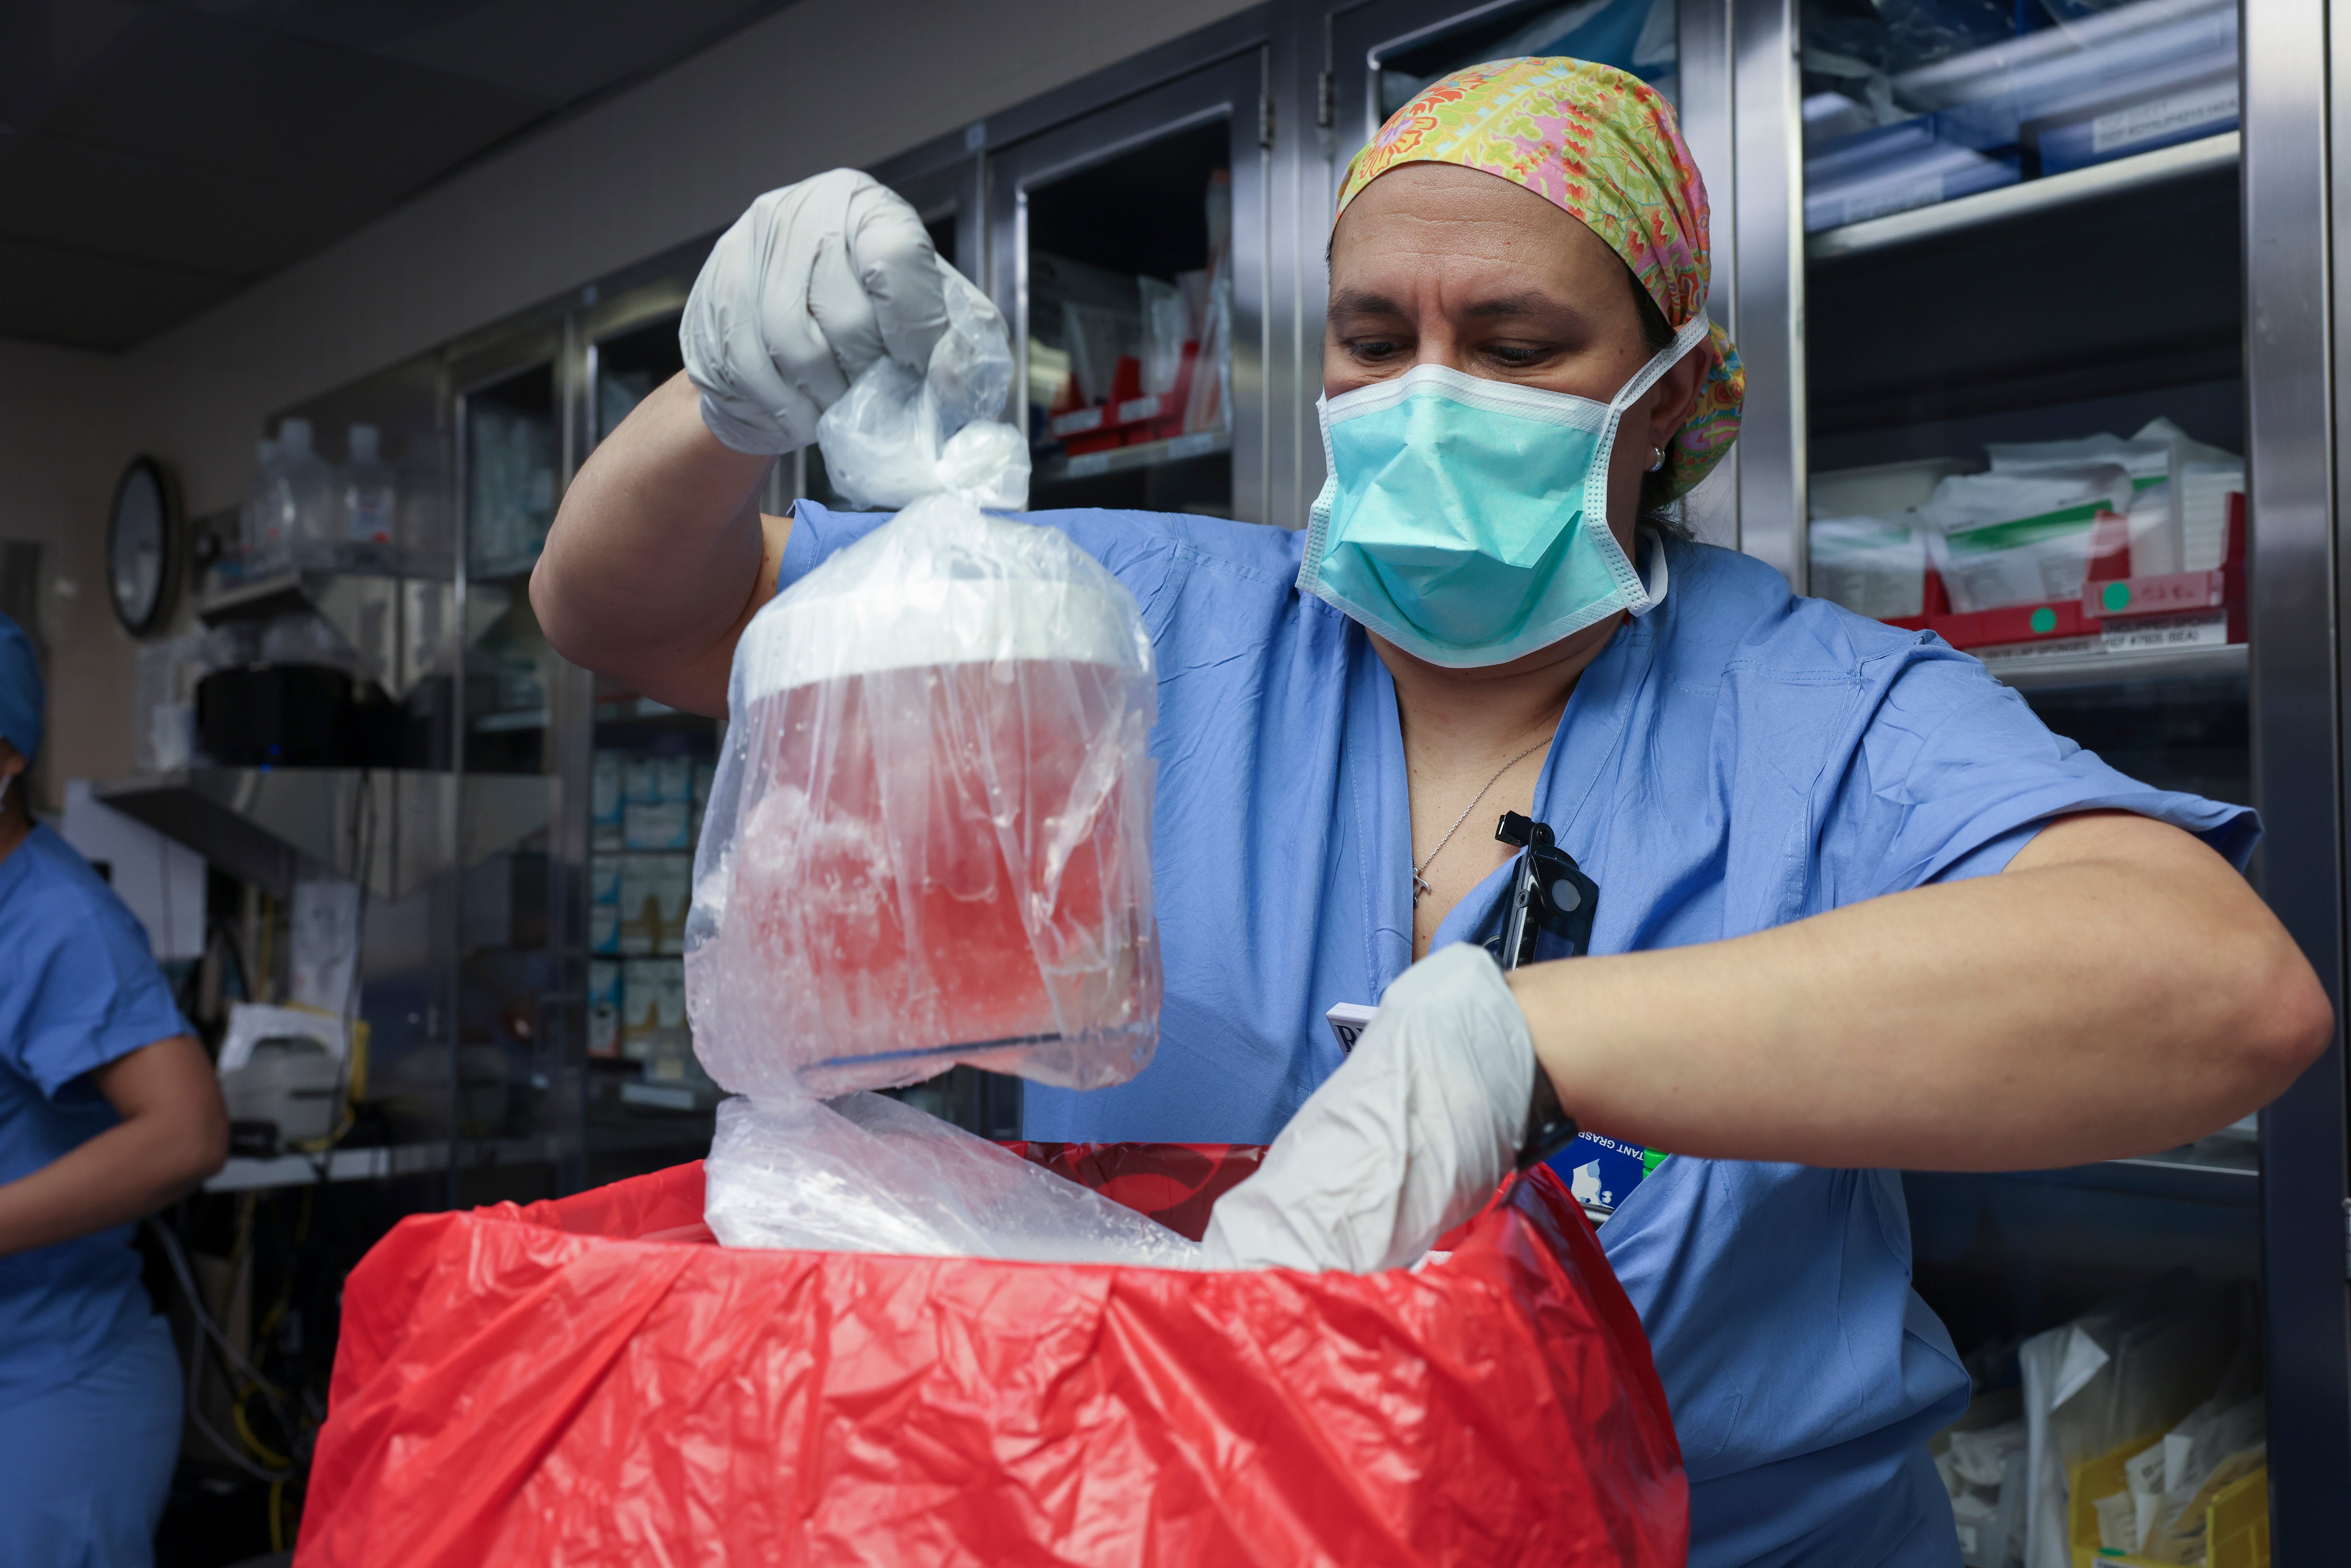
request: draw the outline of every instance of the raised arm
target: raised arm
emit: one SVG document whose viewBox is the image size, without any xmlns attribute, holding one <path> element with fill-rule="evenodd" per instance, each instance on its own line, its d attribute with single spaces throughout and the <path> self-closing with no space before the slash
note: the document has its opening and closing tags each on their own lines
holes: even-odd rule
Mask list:
<svg viewBox="0 0 2351 1568">
<path fill-rule="evenodd" d="M 552 645 L 571 662 L 630 681 L 649 696 L 692 712 L 723 716 L 734 644 L 747 619 L 771 594 L 790 521 L 760 514 L 757 496 L 773 458 L 735 452 L 714 438 L 702 419 L 697 391 L 683 372 L 655 391 L 592 453 L 567 492 L 531 580 L 532 604 Z"/>
<path fill-rule="evenodd" d="M 592 454 L 568 491 L 531 581 L 532 603 L 550 643 L 574 663 L 629 680 L 648 695 L 692 711 L 722 715 L 735 643 L 749 616 L 771 595 L 789 522 L 760 515 L 756 497 L 774 457 L 811 443 L 821 413 L 862 370 L 883 355 L 921 371 L 946 323 L 937 260 L 919 217 L 904 202 L 862 173 L 839 169 L 760 197 L 716 244 L 690 296 L 680 331 L 687 370 L 648 398 Z"/>
</svg>

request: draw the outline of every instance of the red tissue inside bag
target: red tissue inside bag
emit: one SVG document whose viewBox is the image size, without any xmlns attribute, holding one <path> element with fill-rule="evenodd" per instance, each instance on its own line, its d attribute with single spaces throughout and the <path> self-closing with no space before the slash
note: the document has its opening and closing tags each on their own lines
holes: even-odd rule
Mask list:
<svg viewBox="0 0 2351 1568">
<path fill-rule="evenodd" d="M 698 1163 L 552 1202 L 409 1218 L 349 1278 L 331 1397 L 305 1510 L 298 1564 L 628 1563 L 1268 1563 L 1680 1564 L 1687 1551 L 1687 1490 L 1666 1402 L 1637 1322 L 1583 1213 L 1547 1168 L 1517 1181 L 1453 1238 L 1451 1256 L 1416 1273 L 1188 1272 L 1103 1266 L 719 1249 L 708 1240 Z M 1236 1146 L 1022 1144 L 1016 1152 L 1195 1236 L 1217 1197 L 1254 1171 L 1262 1150 Z"/>
</svg>

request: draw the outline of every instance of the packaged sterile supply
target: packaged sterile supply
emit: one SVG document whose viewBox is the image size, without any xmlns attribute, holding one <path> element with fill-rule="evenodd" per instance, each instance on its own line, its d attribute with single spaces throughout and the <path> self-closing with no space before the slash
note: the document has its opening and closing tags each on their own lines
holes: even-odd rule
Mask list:
<svg viewBox="0 0 2351 1568">
<path fill-rule="evenodd" d="M 624 803 L 624 762 L 622 753 L 599 749 L 593 756 L 591 770 L 590 811 L 591 847 L 600 852 L 622 848 Z"/>
<path fill-rule="evenodd" d="M 1996 473 L 1947 476 L 1915 515 L 1927 532 L 1930 554 L 1956 613 L 1970 613 L 2012 605 L 2079 598 L 2087 572 L 2096 519 L 2104 512 L 2127 513 L 2134 490 L 2128 469 L 2117 463 L 2091 463 L 2027 474 Z"/>
<path fill-rule="evenodd" d="M 918 1082 L 960 1061 L 1078 1089 L 1124 1082 L 1147 1062 L 1156 1040 L 1161 979 L 1148 866 L 1151 765 L 1144 747 L 1156 708 L 1152 648 L 1129 591 L 1061 533 L 981 511 L 1026 498 L 1026 452 L 1018 432 L 991 419 L 1009 388 L 1010 354 L 993 307 L 948 270 L 949 324 L 925 379 L 878 361 L 824 416 L 819 434 L 834 482 L 865 504 L 908 504 L 896 518 L 831 558 L 760 610 L 739 639 L 730 683 L 728 731 L 706 810 L 686 938 L 689 998 L 697 1050 L 715 1081 L 734 1092 L 782 1102 Z"/>
<path fill-rule="evenodd" d="M 1925 534 L 1903 513 L 1886 517 L 1864 517 L 1816 518 L 1808 524 L 1811 591 L 1861 614 L 1881 620 L 1908 619 L 1923 615 L 1928 547 Z"/>
</svg>

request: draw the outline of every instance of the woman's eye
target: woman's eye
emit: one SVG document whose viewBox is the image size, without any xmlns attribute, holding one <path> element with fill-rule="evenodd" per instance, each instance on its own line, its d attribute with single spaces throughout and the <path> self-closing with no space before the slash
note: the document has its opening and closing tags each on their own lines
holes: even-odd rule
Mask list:
<svg viewBox="0 0 2351 1568">
<path fill-rule="evenodd" d="M 1359 359 L 1379 359 L 1392 356 L 1400 350 L 1401 346 L 1398 342 L 1389 340 L 1355 340 L 1350 345 L 1351 350 Z"/>
<path fill-rule="evenodd" d="M 1492 345 L 1487 351 L 1494 358 L 1506 365 L 1516 368 L 1521 368 L 1534 364 L 1544 357 L 1544 351 L 1539 349 L 1520 345 Z"/>
</svg>

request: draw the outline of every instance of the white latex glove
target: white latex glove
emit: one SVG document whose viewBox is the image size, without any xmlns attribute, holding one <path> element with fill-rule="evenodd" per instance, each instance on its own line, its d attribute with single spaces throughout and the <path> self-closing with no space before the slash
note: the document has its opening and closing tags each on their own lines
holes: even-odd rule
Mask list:
<svg viewBox="0 0 2351 1568">
<path fill-rule="evenodd" d="M 1537 1065 L 1528 1025 L 1495 960 L 1480 946 L 1462 943 L 1432 954 L 1394 982 L 1353 1053 L 1305 1103 L 1269 1150 L 1258 1173 L 1218 1200 L 1203 1240 L 1203 1263 L 1210 1269 L 1287 1268 L 1367 1272 L 1413 1264 L 1451 1228 L 1477 1213 L 1512 1168 L 1526 1133 Z"/>
<path fill-rule="evenodd" d="M 815 440 L 819 418 L 862 371 L 883 355 L 922 376 L 948 320 L 943 301 L 943 268 L 919 216 L 904 200 L 859 171 L 839 169 L 760 196 L 720 238 L 694 284 L 681 323 L 681 344 L 688 375 L 700 392 L 703 420 L 717 440 L 747 455 L 780 455 Z"/>
</svg>

